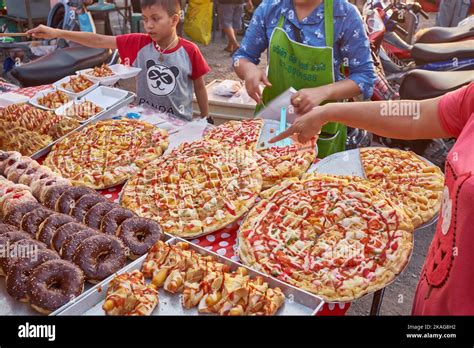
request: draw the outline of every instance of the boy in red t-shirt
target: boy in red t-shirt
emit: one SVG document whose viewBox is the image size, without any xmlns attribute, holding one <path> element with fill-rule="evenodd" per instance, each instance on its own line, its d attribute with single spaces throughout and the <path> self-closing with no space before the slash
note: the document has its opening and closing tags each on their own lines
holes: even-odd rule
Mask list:
<svg viewBox="0 0 474 348">
<path fill-rule="evenodd" d="M 406 110 L 407 103 L 413 103 L 411 110 L 420 110 L 418 115 L 384 115 L 383 110 L 387 110 L 387 102 L 378 102 L 327 104 L 316 108 L 307 114 L 297 119 L 290 128 L 270 141 L 278 141 L 293 134 L 297 135 L 300 142 L 304 143 L 320 132 L 322 126 L 328 122 L 339 122 L 355 128 L 363 128 L 384 137 L 403 139 L 424 139 L 456 137 L 457 141 L 447 157 L 445 175 L 445 186 L 441 211 L 435 234 L 427 255 L 415 296 L 413 308 L 413 315 L 474 315 L 474 296 L 471 288 L 474 283 L 474 272 L 472 252 L 474 245 L 474 225 L 472 221 L 474 214 L 474 82 L 469 85 L 441 97 L 422 101 L 392 101 L 392 110 Z"/>
<path fill-rule="evenodd" d="M 199 49 L 195 44 L 178 36 L 176 29 L 179 22 L 181 9 L 179 0 L 142 0 L 141 4 L 145 30 L 148 34 L 136 34 L 120 35 L 116 37 L 84 32 L 76 32 L 50 28 L 42 25 L 27 32 L 35 38 L 49 39 L 58 38 L 73 41 L 88 47 L 117 49 L 123 62 L 143 69 L 137 77 L 137 93 L 139 105 L 147 105 L 160 111 L 175 115 L 188 120 L 192 119 L 193 88 L 203 118 L 208 116 L 208 98 L 203 76 L 208 73 L 210 69 Z"/>
</svg>

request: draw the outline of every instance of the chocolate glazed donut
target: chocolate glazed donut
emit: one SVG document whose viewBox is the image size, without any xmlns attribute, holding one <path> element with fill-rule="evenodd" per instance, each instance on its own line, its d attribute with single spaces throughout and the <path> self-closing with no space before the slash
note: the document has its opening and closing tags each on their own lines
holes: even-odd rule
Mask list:
<svg viewBox="0 0 474 348">
<path fill-rule="evenodd" d="M 76 233 L 67 237 L 62 246 L 60 253 L 61 257 L 66 260 L 72 261 L 75 252 L 81 243 L 86 239 L 99 233 L 91 229 L 86 229 Z"/>
<path fill-rule="evenodd" d="M 86 187 L 72 187 L 61 195 L 56 204 L 55 209 L 57 211 L 66 214 L 70 214 L 75 205 L 76 201 L 80 199 L 83 196 L 87 194 L 92 194 L 96 192 L 91 189 Z"/>
<path fill-rule="evenodd" d="M 97 204 L 102 202 L 106 202 L 106 198 L 103 197 L 96 193 L 92 194 L 87 194 L 83 196 L 78 200 L 76 202 L 74 207 L 71 212 L 71 216 L 75 218 L 77 221 L 82 222 L 84 221 L 84 217 L 88 210 Z"/>
<path fill-rule="evenodd" d="M 162 233 L 160 225 L 153 220 L 139 217 L 133 217 L 123 221 L 118 230 L 118 236 L 129 250 L 129 258 L 135 259 L 142 255 L 146 254 L 149 250 L 160 238 Z"/>
<path fill-rule="evenodd" d="M 21 223 L 24 216 L 26 214 L 33 211 L 34 210 L 42 207 L 39 203 L 35 202 L 26 202 L 18 204 L 14 207 L 5 215 L 4 220 L 5 223 L 12 225 L 18 228 L 21 228 Z"/>
<path fill-rule="evenodd" d="M 30 234 L 31 236 L 35 237 L 37 233 L 42 222 L 54 213 L 54 211 L 42 207 L 34 210 L 24 215 L 24 216 L 21 222 L 21 229 L 26 232 Z"/>
<path fill-rule="evenodd" d="M 84 277 L 82 272 L 79 267 L 70 262 L 63 260 L 50 260 L 36 267 L 31 274 L 27 285 L 29 301 L 34 309 L 41 313 L 48 314 L 64 305 L 82 293 L 84 286 Z"/>
<path fill-rule="evenodd" d="M 121 208 L 116 208 L 107 213 L 104 217 L 101 222 L 101 231 L 106 234 L 111 235 L 116 235 L 119 227 L 124 220 L 137 216 L 129 210 Z"/>
<path fill-rule="evenodd" d="M 52 238 L 51 243 L 52 248 L 59 253 L 64 243 L 68 237 L 74 234 L 88 229 L 87 227 L 82 224 L 75 222 L 69 222 L 58 228 Z"/>
<path fill-rule="evenodd" d="M 18 231 L 18 228 L 12 225 L 5 223 L 0 223 L 0 235 L 10 232 Z"/>
<path fill-rule="evenodd" d="M 50 247 L 52 247 L 51 241 L 58 228 L 66 224 L 74 221 L 74 219 L 68 215 L 59 213 L 54 213 L 44 220 L 40 225 L 38 231 L 36 235 L 36 239 L 44 243 Z"/>
<path fill-rule="evenodd" d="M 51 250 L 44 249 L 38 251 L 35 257 L 28 257 L 20 259 L 9 267 L 6 280 L 6 288 L 9 295 L 22 302 L 28 302 L 28 281 L 33 270 L 40 265 L 50 260 L 59 259 L 59 255 Z"/>
<path fill-rule="evenodd" d="M 8 253 L 9 250 L 11 245 L 17 241 L 24 239 L 31 239 L 31 236 L 25 232 L 19 231 L 15 231 L 11 232 L 8 232 L 1 235 L 0 236 L 0 251 L 5 252 L 3 253 Z M 4 275 L 3 269 L 0 268 L 0 276 Z"/>
<path fill-rule="evenodd" d="M 42 197 L 43 199 L 41 202 L 48 208 L 54 210 L 55 210 L 56 204 L 61 195 L 65 192 L 72 188 L 71 186 L 67 185 L 59 185 L 55 186 L 49 187 Z"/>
<path fill-rule="evenodd" d="M 93 283 L 97 283 L 102 280 L 113 274 L 125 266 L 127 258 L 126 255 L 125 248 L 120 240 L 116 237 L 103 234 L 97 234 L 82 241 L 74 253 L 73 262 L 79 266 L 83 272 L 88 282 Z"/>
<path fill-rule="evenodd" d="M 84 222 L 88 227 L 100 230 L 101 221 L 106 214 L 110 211 L 116 208 L 121 208 L 117 204 L 109 202 L 103 202 L 95 205 L 88 210 L 84 217 Z"/>
<path fill-rule="evenodd" d="M 35 257 L 38 251 L 47 248 L 45 244 L 33 239 L 27 238 L 29 239 L 22 239 L 15 242 L 9 244 L 8 252 L 2 254 L 0 258 L 0 270 L 5 274 L 7 274 L 10 266 L 22 258 L 29 257 Z"/>
</svg>

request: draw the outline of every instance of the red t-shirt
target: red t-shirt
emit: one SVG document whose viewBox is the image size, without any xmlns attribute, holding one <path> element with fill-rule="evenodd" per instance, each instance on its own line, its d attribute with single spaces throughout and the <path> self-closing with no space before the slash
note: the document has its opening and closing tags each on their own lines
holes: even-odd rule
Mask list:
<svg viewBox="0 0 474 348">
<path fill-rule="evenodd" d="M 443 128 L 458 140 L 448 155 L 445 173 L 446 179 L 442 205 L 440 215 L 435 234 L 427 255 L 415 296 L 412 314 L 417 315 L 474 315 L 474 256 L 474 158 L 474 83 L 450 93 L 446 94 L 441 100 L 439 106 L 439 119 Z"/>
<path fill-rule="evenodd" d="M 176 115 L 188 120 L 192 119 L 193 81 L 208 73 L 210 69 L 199 49 L 195 44 L 180 37 L 176 47 L 165 51 L 161 55 L 154 42 L 148 34 L 128 34 L 117 36 L 116 43 L 122 62 L 142 69 L 137 79 L 138 105 L 144 104 L 164 112 Z"/>
</svg>

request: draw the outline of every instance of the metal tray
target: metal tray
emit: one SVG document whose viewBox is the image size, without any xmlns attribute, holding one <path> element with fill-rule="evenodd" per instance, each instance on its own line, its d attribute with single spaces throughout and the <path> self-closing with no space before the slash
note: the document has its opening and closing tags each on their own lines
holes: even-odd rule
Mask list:
<svg viewBox="0 0 474 348">
<path fill-rule="evenodd" d="M 352 149 L 331 155 L 312 165 L 308 170 L 309 174 L 316 171 L 320 173 L 334 175 L 341 175 L 356 176 L 365 178 L 365 174 L 361 162 L 359 149 Z M 438 215 L 435 215 L 432 219 L 417 228 L 416 231 L 434 228 L 438 220 Z M 417 156 L 430 165 L 434 166 L 434 164 L 421 156 Z"/>
<path fill-rule="evenodd" d="M 47 154 L 55 144 L 61 141 L 68 136 L 73 133 L 81 130 L 90 124 L 101 120 L 113 117 L 115 112 L 116 112 L 123 107 L 129 104 L 135 100 L 136 94 L 131 92 L 128 92 L 127 96 L 123 99 L 119 101 L 107 109 L 90 118 L 85 122 L 81 124 L 81 125 L 62 137 L 57 139 L 47 146 L 40 150 L 30 156 L 31 158 L 36 159 L 40 158 Z"/>
<path fill-rule="evenodd" d="M 286 284 L 269 276 L 242 265 L 208 250 L 188 242 L 191 249 L 205 255 L 214 255 L 218 261 L 228 265 L 234 270 L 238 267 L 246 267 L 251 277 L 262 276 L 267 283 L 272 287 L 279 287 L 285 295 L 285 304 L 278 310 L 277 315 L 315 315 L 323 305 L 324 301 L 319 297 Z M 52 314 L 57 315 L 105 315 L 102 306 L 106 296 L 108 286 L 113 277 L 111 276 L 88 292 L 83 294 L 67 307 L 65 307 Z M 159 291 L 159 304 L 151 315 L 199 315 L 197 308 L 188 309 L 184 309 L 181 304 L 181 298 L 180 294 L 172 294 L 161 289 Z M 146 257 L 142 257 L 121 270 L 119 274 L 132 271 L 140 268 Z M 167 242 L 172 245 L 186 240 L 179 238 L 173 238 Z"/>
<path fill-rule="evenodd" d="M 30 304 L 21 302 L 14 299 L 9 295 L 6 289 L 5 281 L 5 277 L 0 277 L 0 315 L 28 315 L 26 316 L 36 315 L 40 316 L 42 314 L 33 309 Z M 85 296 L 96 289 L 97 284 L 93 284 L 85 282 L 84 286 L 84 290 L 82 294 L 78 297 L 72 300 L 68 303 L 63 306 L 49 315 L 55 315 L 60 312 L 77 302 L 79 298 Z M 161 240 L 168 241 L 174 238 L 174 237 L 163 232 Z M 131 266 L 135 263 L 143 258 L 143 257 L 136 260 L 127 260 L 128 264 L 124 269 Z"/>
</svg>

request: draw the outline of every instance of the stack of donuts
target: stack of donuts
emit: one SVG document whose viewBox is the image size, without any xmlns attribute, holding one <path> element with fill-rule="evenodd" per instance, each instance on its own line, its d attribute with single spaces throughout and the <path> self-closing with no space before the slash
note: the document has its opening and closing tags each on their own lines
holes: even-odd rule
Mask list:
<svg viewBox="0 0 474 348">
<path fill-rule="evenodd" d="M 24 231 L 57 252 L 65 260 L 71 261 L 80 266 L 88 282 L 96 283 L 106 278 L 125 266 L 127 257 L 134 259 L 146 253 L 161 238 L 161 228 L 155 221 L 137 216 L 130 211 L 108 201 L 93 190 L 85 187 L 72 187 L 69 182 L 28 157 L 23 157 L 15 152 L 1 152 L 0 157 L 0 174 L 29 186 L 33 194 L 41 203 L 33 201 L 18 202 L 3 215 L 4 222 Z"/>
<path fill-rule="evenodd" d="M 6 288 L 9 295 L 22 302 L 29 302 L 34 309 L 43 314 L 48 314 L 64 305 L 83 292 L 84 284 L 84 275 L 80 268 L 72 262 L 61 259 L 57 252 L 47 249 L 47 245 L 32 238 L 30 234 L 22 231 L 11 225 L 0 223 L 0 272 L 0 276 L 6 276 Z"/>
</svg>

